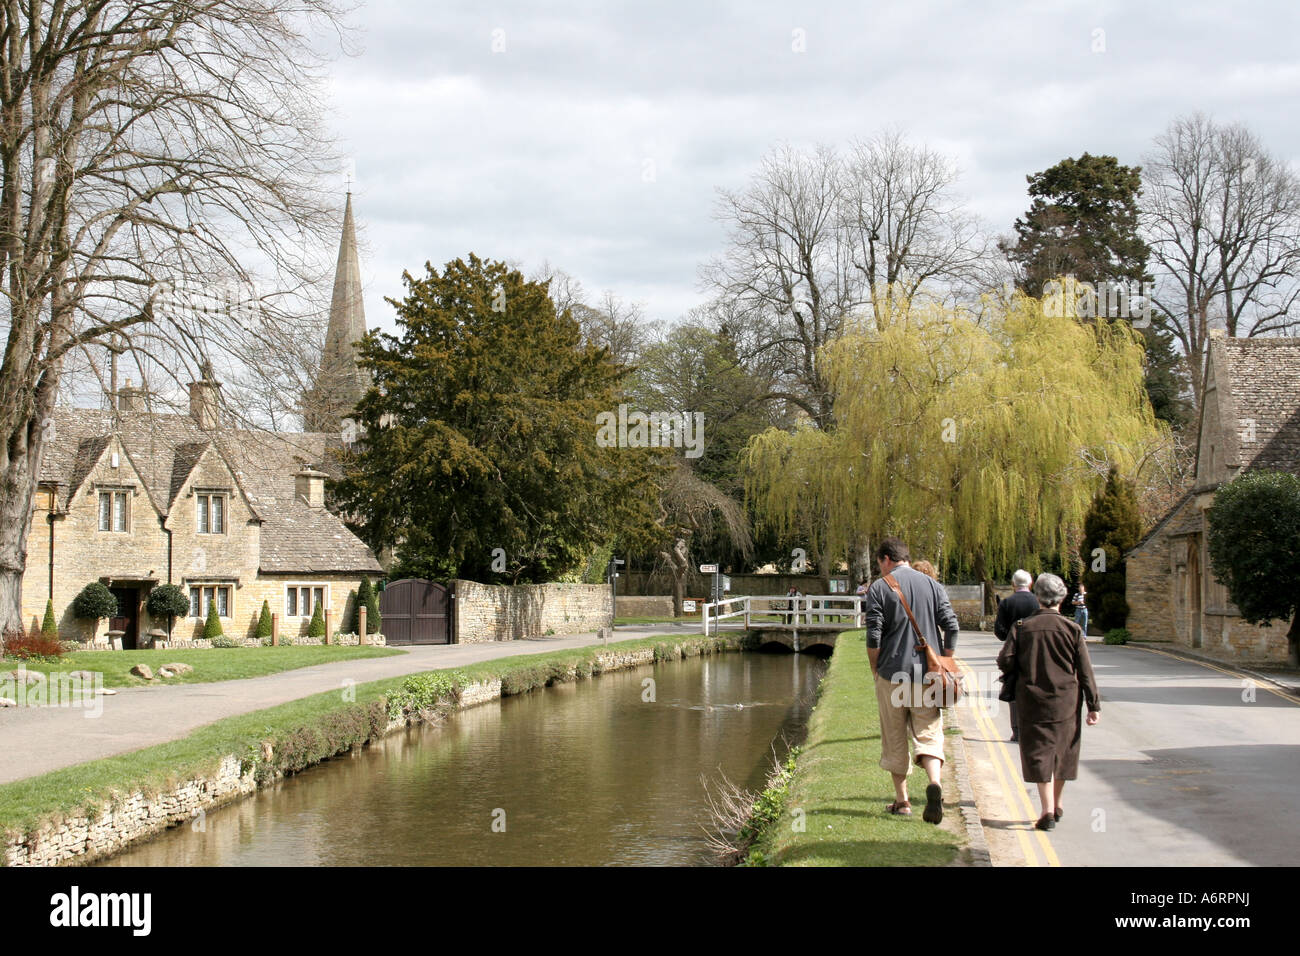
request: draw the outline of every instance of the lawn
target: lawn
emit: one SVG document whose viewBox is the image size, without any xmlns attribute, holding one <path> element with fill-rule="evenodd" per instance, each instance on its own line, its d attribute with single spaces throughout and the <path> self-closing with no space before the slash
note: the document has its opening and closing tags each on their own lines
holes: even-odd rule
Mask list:
<svg viewBox="0 0 1300 956">
<path fill-rule="evenodd" d="M 755 845 L 769 865 L 828 866 L 946 865 L 954 860 L 962 840 L 948 830 L 922 822 L 925 776 L 917 767 L 909 778 L 909 792 L 915 812 L 912 818 L 890 816 L 884 808 L 893 798 L 891 775 L 879 767 L 880 730 L 863 631 L 846 631 L 839 637 L 811 719 L 808 736 L 797 761 L 782 819 L 769 828 Z M 955 783 L 945 774 L 945 817 L 956 812 Z M 794 830 L 794 810 L 803 810 L 804 832 Z"/>
<path fill-rule="evenodd" d="M 309 645 L 295 646 L 160 650 L 93 651 L 72 652 L 63 656 L 58 663 L 26 663 L 26 670 L 53 673 L 81 670 L 103 673 L 103 686 L 112 688 L 183 683 L 205 683 L 256 677 L 331 662 L 403 654 L 402 650 L 372 646 Z M 129 673 L 135 664 L 145 664 L 157 675 L 159 668 L 173 662 L 189 664 L 195 669 L 187 674 L 147 681 Z M 24 665 L 22 661 L 6 658 L 0 664 L 0 673 L 7 673 Z"/>
</svg>

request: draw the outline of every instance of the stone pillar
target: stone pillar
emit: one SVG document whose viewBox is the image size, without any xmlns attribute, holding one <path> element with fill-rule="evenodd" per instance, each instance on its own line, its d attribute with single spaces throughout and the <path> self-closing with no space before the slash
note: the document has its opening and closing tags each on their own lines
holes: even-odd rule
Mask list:
<svg viewBox="0 0 1300 956">
<path fill-rule="evenodd" d="M 367 642 L 367 618 L 368 608 L 363 604 L 359 604 L 358 609 L 358 645 L 365 645 Z"/>
<path fill-rule="evenodd" d="M 324 613 L 325 629 L 324 642 L 327 646 L 330 643 L 332 616 L 331 610 L 327 607 Z"/>
<path fill-rule="evenodd" d="M 278 612 L 273 612 L 271 616 L 272 631 L 271 636 L 272 646 L 279 646 L 279 625 Z"/>
</svg>

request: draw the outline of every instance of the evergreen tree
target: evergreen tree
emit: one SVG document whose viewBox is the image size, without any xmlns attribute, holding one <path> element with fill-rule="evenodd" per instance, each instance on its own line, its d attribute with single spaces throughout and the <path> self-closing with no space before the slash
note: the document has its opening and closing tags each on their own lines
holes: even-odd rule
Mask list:
<svg viewBox="0 0 1300 956">
<path fill-rule="evenodd" d="M 326 636 L 326 628 L 322 608 L 324 602 L 318 602 L 314 611 L 307 630 L 307 636 L 316 638 L 320 638 Z"/>
<path fill-rule="evenodd" d="M 43 636 L 57 639 L 58 635 L 58 629 L 53 606 L 52 599 L 48 599 L 41 628 L 41 632 Z"/>
<path fill-rule="evenodd" d="M 1208 514 L 1207 546 L 1214 575 L 1227 588 L 1230 598 L 1248 623 L 1270 623 L 1275 619 L 1292 621 L 1287 637 L 1290 665 L 1300 666 L 1300 476 L 1284 472 L 1253 470 L 1219 486 Z"/>
<path fill-rule="evenodd" d="M 255 634 L 259 639 L 272 637 L 273 629 L 272 616 L 269 607 L 268 601 L 264 600 L 259 616 Z"/>
<path fill-rule="evenodd" d="M 1141 168 L 1120 165 L 1115 157 L 1084 154 L 1078 160 L 1068 158 L 1045 171 L 1027 177 L 1033 202 L 1023 218 L 1016 221 L 1017 242 L 1001 244 L 1005 254 L 1021 268 L 1019 287 L 1029 295 L 1042 296 L 1050 281 L 1068 275 L 1097 287 L 1100 283 L 1118 283 L 1130 292 L 1151 279 L 1146 267 L 1151 252 L 1138 233 L 1138 202 L 1141 191 Z M 1191 387 L 1181 357 L 1173 346 L 1171 337 L 1149 327 L 1142 329 L 1147 355 L 1146 389 L 1157 419 L 1181 429 L 1191 416 L 1185 397 Z M 1116 317 L 1115 321 L 1130 321 L 1136 316 Z"/>
<path fill-rule="evenodd" d="M 578 324 L 567 311 L 557 314 L 545 283 L 528 282 L 517 270 L 473 256 L 446 264 L 441 274 L 431 264 L 421 279 L 404 274 L 408 295 L 397 307 L 398 336 L 374 332 L 359 344 L 360 360 L 374 382 L 357 407 L 366 440 L 346 462 L 347 474 L 335 489 L 344 511 L 363 516 L 356 530 L 374 548 L 396 547 L 396 576 L 492 578 L 493 551 L 503 549 L 513 581 L 545 581 L 579 568 L 592 549 L 623 529 L 653 525 L 657 451 L 600 441 L 598 415 L 617 413 L 616 387 L 622 374 L 605 350 L 582 341 Z"/>
<path fill-rule="evenodd" d="M 203 638 L 210 640 L 220 637 L 224 634 L 222 625 L 218 615 L 216 601 L 209 602 L 209 611 L 205 623 L 203 631 Z"/>
<path fill-rule="evenodd" d="M 370 597 L 367 604 L 367 634 L 374 634 L 379 633 L 381 624 L 380 601 L 380 593 L 377 587 L 372 587 Z"/>
<path fill-rule="evenodd" d="M 1137 544 L 1141 533 L 1141 522 L 1137 499 L 1132 485 L 1120 478 L 1116 469 L 1111 468 L 1104 486 L 1095 499 L 1084 523 L 1084 538 L 1081 548 L 1081 557 L 1085 564 L 1083 580 L 1088 590 L 1088 601 L 1092 616 L 1101 631 L 1124 627 L 1129 611 L 1126 596 L 1125 554 Z"/>
</svg>

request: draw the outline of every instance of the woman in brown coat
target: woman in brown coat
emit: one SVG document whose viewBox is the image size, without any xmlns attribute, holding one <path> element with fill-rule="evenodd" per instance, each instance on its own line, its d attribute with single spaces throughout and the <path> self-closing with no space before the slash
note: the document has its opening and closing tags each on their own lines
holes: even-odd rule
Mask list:
<svg viewBox="0 0 1300 956">
<path fill-rule="evenodd" d="M 1077 778 L 1081 736 L 1080 706 L 1087 702 L 1087 725 L 1098 723 L 1100 699 L 1083 632 L 1079 625 L 1058 613 L 1066 592 L 1064 582 L 1056 575 L 1040 574 L 1033 588 L 1041 609 L 1016 623 L 999 653 L 998 665 L 1008 680 L 1015 680 L 1015 699 L 1019 720 L 1020 752 L 1024 781 L 1038 783 L 1042 815 L 1035 827 L 1050 831 L 1062 816 L 1061 798 L 1065 782 Z"/>
</svg>

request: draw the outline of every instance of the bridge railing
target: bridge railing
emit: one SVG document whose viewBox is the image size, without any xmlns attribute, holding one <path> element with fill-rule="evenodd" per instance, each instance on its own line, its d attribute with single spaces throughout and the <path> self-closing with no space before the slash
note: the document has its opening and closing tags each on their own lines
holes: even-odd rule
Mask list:
<svg viewBox="0 0 1300 956">
<path fill-rule="evenodd" d="M 798 631 L 799 627 L 845 625 L 856 628 L 865 626 L 865 596 L 837 594 L 839 595 L 749 596 L 731 598 L 724 601 L 704 604 L 702 611 L 702 622 L 706 636 L 716 631 L 719 621 L 743 618 L 744 627 L 748 630 L 755 623 Z"/>
</svg>

